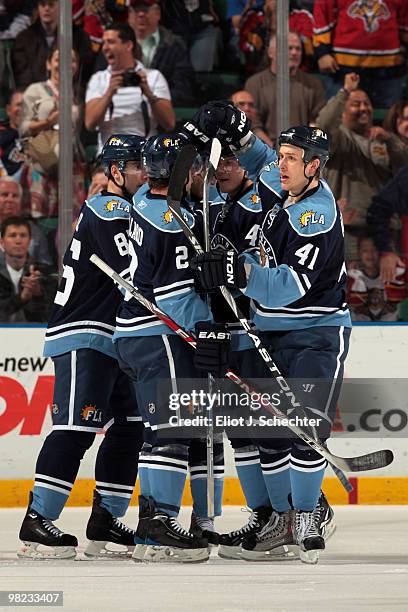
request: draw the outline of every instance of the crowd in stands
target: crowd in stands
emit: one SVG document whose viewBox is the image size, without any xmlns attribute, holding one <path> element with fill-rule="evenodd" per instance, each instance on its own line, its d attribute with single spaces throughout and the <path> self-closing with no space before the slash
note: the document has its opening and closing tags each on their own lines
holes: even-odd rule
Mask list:
<svg viewBox="0 0 408 612">
<path fill-rule="evenodd" d="M 324 174 L 343 214 L 348 272 L 348 299 L 355 321 L 408 321 L 408 2 L 404 0 L 289 0 L 288 52 L 290 77 L 289 124 L 313 124 L 330 133 L 332 153 Z M 277 0 L 72 0 L 73 28 L 72 72 L 74 100 L 72 111 L 73 150 L 73 222 L 87 194 L 97 193 L 106 186 L 106 178 L 96 161 L 103 142 L 115 131 L 149 136 L 161 131 L 173 131 L 208 99 L 229 99 L 250 117 L 253 131 L 271 147 L 276 144 L 277 36 Z M 57 280 L 58 159 L 59 85 L 58 12 L 61 0 L 0 0 L 0 322 L 46 322 Z"/>
</svg>

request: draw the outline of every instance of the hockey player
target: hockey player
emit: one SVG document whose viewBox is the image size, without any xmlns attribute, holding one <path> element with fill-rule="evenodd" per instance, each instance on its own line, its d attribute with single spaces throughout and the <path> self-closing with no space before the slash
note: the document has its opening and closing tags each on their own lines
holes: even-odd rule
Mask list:
<svg viewBox="0 0 408 612">
<path fill-rule="evenodd" d="M 181 326 L 189 330 L 202 332 L 195 353 L 159 320 L 133 299 L 124 300 L 118 313 L 115 337 L 121 367 L 134 381 L 138 402 L 145 424 L 150 425 L 152 433 L 151 451 L 142 457 L 149 478 L 144 477 L 143 490 L 145 499 L 149 499 L 149 510 L 139 522 L 137 532 L 138 538 L 134 558 L 147 561 L 188 562 L 204 561 L 208 559 L 208 540 L 185 530 L 177 521 L 188 467 L 190 440 L 171 437 L 169 422 L 169 398 L 160 396 L 160 384 L 171 379 L 173 391 L 177 391 L 178 378 L 195 379 L 202 377 L 195 364 L 206 371 L 209 351 L 214 375 L 225 370 L 228 335 L 223 325 L 214 325 L 208 307 L 194 290 L 194 275 L 187 263 L 193 252 L 177 222 L 169 211 L 166 198 L 170 174 L 179 150 L 185 143 L 183 136 L 162 134 L 149 139 L 143 151 L 143 159 L 148 178 L 149 190 L 136 193 L 131 211 L 129 239 L 130 271 L 133 283 L 149 300 L 153 301 Z M 221 476 L 223 471 L 222 449 L 215 449 L 215 515 L 221 512 Z M 194 228 L 194 217 L 185 209 L 185 217 Z M 205 494 L 200 514 L 207 517 Z"/>
<path fill-rule="evenodd" d="M 263 338 L 284 376 L 304 380 L 325 379 L 326 385 L 308 385 L 295 391 L 310 416 L 319 416 L 318 436 L 323 440 L 328 438 L 341 383 L 345 358 L 347 354 L 351 323 L 345 297 L 344 237 L 341 216 L 329 187 L 321 178 L 320 174 L 329 156 L 328 136 L 320 130 L 302 126 L 283 131 L 279 138 L 278 163 L 275 153 L 251 134 L 247 121 L 237 109 L 222 103 L 209 104 L 202 109 L 200 127 L 209 137 L 217 136 L 237 147 L 240 161 L 250 173 L 259 175 L 259 192 L 268 209 L 260 233 L 260 259 L 252 255 L 238 256 L 233 250 L 227 253 L 214 251 L 197 258 L 195 264 L 200 267 L 200 282 L 210 290 L 218 286 L 237 288 L 254 301 L 253 321 L 265 333 Z M 262 452 L 269 456 L 268 475 L 264 475 L 271 502 L 276 511 L 263 531 L 244 541 L 242 557 L 249 560 L 272 558 L 274 549 L 284 544 L 298 545 L 303 562 L 317 562 L 319 551 L 325 548 L 324 538 L 316 523 L 320 521 L 317 505 L 326 462 L 319 454 L 292 436 L 262 440 Z M 259 367 L 253 374 L 259 378 Z M 279 179 L 280 191 L 276 188 Z"/>
<path fill-rule="evenodd" d="M 127 510 L 137 476 L 138 458 L 142 437 L 142 427 L 131 382 L 119 368 L 112 339 L 117 308 L 121 300 L 121 293 L 108 277 L 93 266 L 88 257 L 95 253 L 124 275 L 129 272 L 127 235 L 131 197 L 144 180 L 141 168 L 141 147 L 144 141 L 138 136 L 118 134 L 109 138 L 102 151 L 102 161 L 108 180 L 107 190 L 89 199 L 82 207 L 73 237 L 64 257 L 64 271 L 46 334 L 44 354 L 53 358 L 55 369 L 55 385 L 52 409 L 53 429 L 45 440 L 37 460 L 34 489 L 30 495 L 29 506 L 18 536 L 24 543 L 17 556 L 39 559 L 46 558 L 72 558 L 76 556 L 77 537 L 62 532 L 53 523 L 61 514 L 75 481 L 81 460 L 94 441 L 97 432 L 106 431 L 97 455 L 95 469 L 96 487 L 92 512 L 86 530 L 90 543 L 84 554 L 94 557 L 105 554 L 105 543 L 114 542 L 134 549 L 134 532 L 118 520 Z"/>
<path fill-rule="evenodd" d="M 212 249 L 233 250 L 238 254 L 254 249 L 262 220 L 261 203 L 254 184 L 230 147 L 226 145 L 222 149 L 221 157 L 216 174 L 216 189 L 212 189 L 210 205 L 210 228 Z M 247 536 L 263 527 L 269 520 L 272 510 L 263 478 L 258 449 L 251 440 L 244 437 L 235 437 L 228 436 L 234 451 L 235 464 L 247 506 L 252 510 L 247 522 L 243 527 L 230 533 L 221 535 L 219 541 L 218 555 L 224 558 L 240 558 L 242 540 Z M 230 366 L 244 376 L 241 360 L 246 348 L 252 348 L 249 339 L 241 333 L 240 325 L 236 321 L 232 321 L 231 312 L 223 299 L 218 293 L 211 293 L 211 309 L 215 320 L 220 323 L 227 323 L 232 337 Z M 249 314 L 249 299 L 241 295 L 238 307 Z M 200 223 L 199 209 L 196 220 Z M 257 359 L 252 350 L 253 358 Z M 201 228 L 196 232 L 201 234 Z"/>
</svg>

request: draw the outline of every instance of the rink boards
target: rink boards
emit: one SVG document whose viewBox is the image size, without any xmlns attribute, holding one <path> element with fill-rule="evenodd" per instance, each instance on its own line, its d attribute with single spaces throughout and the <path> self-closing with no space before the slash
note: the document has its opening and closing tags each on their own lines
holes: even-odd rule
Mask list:
<svg viewBox="0 0 408 612">
<path fill-rule="evenodd" d="M 0 328 L 0 507 L 25 506 L 28 492 L 31 486 L 36 457 L 42 441 L 50 429 L 51 422 L 50 413 L 53 389 L 53 371 L 52 360 L 42 357 L 44 326 L 8 326 Z M 392 448 L 396 460 L 386 469 L 353 476 L 354 491 L 348 496 L 328 469 L 324 487 L 332 504 L 408 504 L 408 450 L 407 439 L 408 427 L 402 422 L 398 432 L 391 435 L 387 425 L 393 422 L 388 418 L 393 406 L 385 406 L 380 409 L 379 420 L 380 426 L 374 437 L 357 438 L 352 436 L 335 438 L 328 444 L 334 453 L 347 456 L 364 453 L 381 448 Z M 353 330 L 349 354 L 346 364 L 346 376 L 350 378 L 393 379 L 406 377 L 408 349 L 408 325 L 386 324 L 382 325 L 358 325 Z M 97 445 L 96 443 L 83 460 L 78 480 L 74 487 L 68 503 L 74 506 L 88 505 L 91 501 L 93 468 Z M 229 445 L 226 445 L 226 476 L 224 490 L 224 504 L 240 505 L 244 502 L 236 476 Z M 340 430 L 346 426 L 340 408 L 335 427 Z M 190 503 L 189 486 L 183 502 Z"/>
</svg>

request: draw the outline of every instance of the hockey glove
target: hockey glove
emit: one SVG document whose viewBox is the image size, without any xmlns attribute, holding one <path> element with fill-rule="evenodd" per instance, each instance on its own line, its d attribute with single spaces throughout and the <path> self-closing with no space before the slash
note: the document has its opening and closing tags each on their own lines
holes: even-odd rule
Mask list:
<svg viewBox="0 0 408 612">
<path fill-rule="evenodd" d="M 244 257 L 238 256 L 236 252 L 232 250 L 227 251 L 221 250 L 213 250 L 200 255 L 194 256 L 190 262 L 190 267 L 196 271 L 200 283 L 204 290 L 209 291 L 217 287 L 224 286 L 230 289 L 245 288 L 247 284 L 247 279 L 244 264 Z"/>
<path fill-rule="evenodd" d="M 203 153 L 210 150 L 211 144 L 211 139 L 200 129 L 196 120 L 198 112 L 191 121 L 187 121 L 183 124 L 182 133 L 186 135 L 189 142 L 196 148 L 199 153 Z"/>
<path fill-rule="evenodd" d="M 231 334 L 227 330 L 224 324 L 211 323 L 205 322 L 198 322 L 195 329 L 196 333 L 196 349 L 194 357 L 194 364 L 197 370 L 212 374 L 215 377 L 220 378 L 224 376 L 228 368 Z"/>
<path fill-rule="evenodd" d="M 223 145 L 227 144 L 231 145 L 238 150 L 245 146 L 252 136 L 250 129 L 250 122 L 244 112 L 235 107 L 232 103 L 223 101 L 212 101 L 202 106 L 198 112 L 194 119 L 200 130 L 208 136 L 212 138 L 217 137 Z"/>
</svg>

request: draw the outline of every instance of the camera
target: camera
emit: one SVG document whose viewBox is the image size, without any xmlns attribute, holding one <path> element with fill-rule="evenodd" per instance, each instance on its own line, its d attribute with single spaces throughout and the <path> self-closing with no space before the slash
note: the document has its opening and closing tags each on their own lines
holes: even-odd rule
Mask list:
<svg viewBox="0 0 408 612">
<path fill-rule="evenodd" d="M 141 81 L 141 77 L 135 72 L 131 69 L 129 69 L 124 71 L 123 76 L 123 83 L 122 87 L 137 87 L 139 86 Z"/>
</svg>

